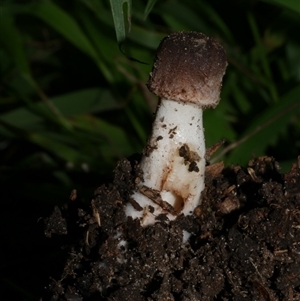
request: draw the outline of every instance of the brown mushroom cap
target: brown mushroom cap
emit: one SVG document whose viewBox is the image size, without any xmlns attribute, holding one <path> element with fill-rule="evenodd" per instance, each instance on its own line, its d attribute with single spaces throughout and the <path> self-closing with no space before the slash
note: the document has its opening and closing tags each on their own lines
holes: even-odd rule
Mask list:
<svg viewBox="0 0 300 301">
<path fill-rule="evenodd" d="M 162 98 L 198 104 L 203 107 L 215 107 L 219 101 L 222 80 L 227 64 L 225 49 L 213 39 L 198 32 L 178 32 L 170 35 L 163 40 L 158 48 L 152 72 L 148 81 L 147 85 L 150 91 Z"/>
</svg>

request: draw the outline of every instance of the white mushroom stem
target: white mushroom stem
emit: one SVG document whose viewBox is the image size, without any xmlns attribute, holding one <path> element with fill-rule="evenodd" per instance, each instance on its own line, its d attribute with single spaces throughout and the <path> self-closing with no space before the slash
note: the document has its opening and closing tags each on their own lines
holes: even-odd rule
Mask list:
<svg viewBox="0 0 300 301">
<path fill-rule="evenodd" d="M 201 106 L 191 103 L 162 99 L 157 110 L 151 137 L 146 148 L 146 153 L 142 160 L 140 165 L 143 172 L 143 181 L 139 185 L 140 190 L 134 193 L 132 197 L 144 210 L 137 211 L 129 202 L 126 209 L 126 215 L 135 218 L 141 218 L 141 222 L 144 226 L 154 223 L 155 217 L 162 213 L 166 213 L 170 220 L 174 219 L 177 215 L 182 213 L 186 215 L 192 214 L 193 210 L 200 203 L 200 196 L 204 186 L 205 158 L 205 145 L 203 129 L 202 112 Z"/>
</svg>

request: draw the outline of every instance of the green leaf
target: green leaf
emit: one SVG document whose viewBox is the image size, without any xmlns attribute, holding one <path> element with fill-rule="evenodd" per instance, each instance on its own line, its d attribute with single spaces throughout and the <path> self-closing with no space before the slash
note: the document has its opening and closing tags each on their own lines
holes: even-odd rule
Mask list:
<svg viewBox="0 0 300 301">
<path fill-rule="evenodd" d="M 248 127 L 242 136 L 246 140 L 234 149 L 226 160 L 229 163 L 234 163 L 245 164 L 253 154 L 257 156 L 263 155 L 268 146 L 276 142 L 281 132 L 285 131 L 293 115 L 300 113 L 300 86 L 298 86 L 281 98 L 279 102 L 269 107 L 256 118 Z"/>
<path fill-rule="evenodd" d="M 28 134 L 28 139 L 32 142 L 49 151 L 57 155 L 63 160 L 67 162 L 78 163 L 82 163 L 84 159 L 84 155 L 79 153 L 77 149 L 73 147 L 68 145 L 62 138 L 64 136 L 57 134 L 52 133 L 45 131 L 37 133 L 38 132 L 32 132 Z M 86 155 L 86 161 L 88 158 Z"/>
<path fill-rule="evenodd" d="M 80 27 L 73 17 L 63 10 L 58 6 L 54 3 L 50 1 L 41 1 L 28 7 L 28 13 L 30 13 L 41 19 L 53 28 L 78 48 L 85 53 L 95 60 L 98 65 L 101 70 L 102 68 L 102 63 L 96 51 L 90 41 Z"/>
<path fill-rule="evenodd" d="M 144 13 L 144 19 L 146 19 L 147 18 L 149 14 L 152 10 L 154 6 L 157 1 L 158 0 L 148 0 Z"/>
<path fill-rule="evenodd" d="M 161 41 L 166 35 L 167 34 L 164 34 L 148 30 L 144 28 L 137 26 L 132 26 L 132 30 L 130 36 L 130 40 L 131 40 L 141 45 L 151 49 L 157 49 L 158 46 Z"/>
<path fill-rule="evenodd" d="M 0 38 L 1 44 L 6 48 L 7 52 L 11 57 L 16 66 L 20 71 L 23 75 L 30 76 L 30 69 L 27 57 L 26 57 L 21 37 L 19 32 L 15 26 L 13 18 L 9 14 L 2 10 L 0 20 L 0 27 L 1 31 Z"/>
<path fill-rule="evenodd" d="M 111 90 L 107 89 L 99 88 L 91 88 L 89 89 L 81 90 L 54 97 L 53 96 L 52 101 L 66 117 L 71 116 L 82 114 L 100 112 L 104 112 L 121 108 L 121 104 L 117 101 L 113 94 Z"/>
<path fill-rule="evenodd" d="M 211 5 L 208 1 L 197 1 L 196 0 L 195 5 L 197 5 L 197 9 L 204 15 L 209 16 L 209 18 L 214 24 L 216 28 L 216 31 L 217 35 L 222 36 L 222 40 L 226 40 L 232 42 L 230 43 L 234 43 L 234 37 L 226 23 L 217 12 Z"/>
<path fill-rule="evenodd" d="M 55 97 L 50 99 L 53 104 L 63 115 L 67 117 L 83 114 L 97 112 L 103 112 L 120 108 L 120 104 L 116 100 L 110 90 L 97 88 L 93 88 L 69 93 Z M 43 102 L 33 104 L 36 106 L 35 112 L 28 107 L 19 108 L 7 113 L 0 115 L 0 121 L 8 125 L 24 130 L 28 130 L 30 131 L 40 127 L 40 123 L 44 122 L 47 117 L 42 113 L 34 113 L 47 109 Z M 10 130 L 6 127 L 0 126 L 1 133 L 11 136 Z"/>
<path fill-rule="evenodd" d="M 108 37 L 103 34 L 101 28 L 99 28 L 99 24 L 95 24 L 94 19 L 90 18 L 90 15 L 86 13 L 86 11 L 81 9 L 81 10 L 77 12 L 80 18 L 84 28 L 87 35 L 90 39 L 94 46 L 98 54 L 99 58 L 102 58 L 98 62 L 98 66 L 109 83 L 113 83 L 114 79 L 112 71 L 107 65 L 107 58 L 113 55 L 114 48 L 118 49 L 115 44 L 112 46 L 112 41 Z"/>
<path fill-rule="evenodd" d="M 173 2 L 171 6 L 169 2 L 164 2 L 161 6 L 162 12 L 161 16 L 165 21 L 168 25 L 168 26 L 174 30 L 198 30 L 202 32 L 208 32 L 207 26 L 205 24 L 204 20 L 200 19 L 197 11 L 195 11 L 187 5 L 182 2 Z"/>
<path fill-rule="evenodd" d="M 128 4 L 127 5 L 127 18 L 128 30 L 130 33 L 131 21 L 131 0 L 110 0 L 111 9 L 114 23 L 117 40 L 119 44 L 126 40 L 126 24 L 124 16 L 124 3 Z"/>
<path fill-rule="evenodd" d="M 266 2 L 280 6 L 284 8 L 288 8 L 294 11 L 295 12 L 300 13 L 300 4 L 299 0 L 262 0 L 260 1 Z"/>
<path fill-rule="evenodd" d="M 132 149 L 125 131 L 120 127 L 109 123 L 99 118 L 96 118 L 90 115 L 79 115 L 74 118 L 74 124 L 76 124 L 76 127 L 87 132 L 93 133 L 100 136 L 104 138 L 106 142 L 101 145 L 97 146 L 101 148 L 104 147 L 108 147 L 108 151 L 110 152 L 110 157 L 112 154 L 112 152 L 119 157 L 131 154 L 133 150 Z"/>
<path fill-rule="evenodd" d="M 263 76 L 266 80 L 266 84 L 269 90 L 270 97 L 269 98 L 273 101 L 278 101 L 278 94 L 276 90 L 276 86 L 273 84 L 272 71 L 271 73 L 270 61 L 268 60 L 267 51 L 266 47 L 262 44 L 262 39 L 259 32 L 257 21 L 256 21 L 254 13 L 250 13 L 252 14 L 248 14 L 248 19 L 249 23 L 256 45 L 255 50 L 255 54 L 257 54 L 257 60 L 260 61 L 259 64 L 263 70 L 259 72 L 264 74 L 263 75 Z"/>
</svg>

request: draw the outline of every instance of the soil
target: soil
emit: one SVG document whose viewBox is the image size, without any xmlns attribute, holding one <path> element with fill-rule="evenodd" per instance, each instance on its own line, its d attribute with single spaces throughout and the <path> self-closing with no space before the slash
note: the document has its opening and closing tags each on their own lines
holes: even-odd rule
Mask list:
<svg viewBox="0 0 300 301">
<path fill-rule="evenodd" d="M 92 300 L 123 301 L 189 301 L 230 300 L 295 301 L 300 299 L 300 157 L 288 173 L 282 175 L 278 164 L 273 157 L 259 157 L 250 161 L 247 168 L 236 166 L 224 167 L 223 162 L 207 166 L 206 175 L 206 187 L 202 195 L 202 203 L 191 216 L 178 216 L 176 220 L 169 222 L 165 215 L 158 216 L 156 225 L 142 228 L 138 220 L 125 217 L 124 208 L 135 188 L 135 184 L 141 175 L 137 163 L 126 159 L 119 162 L 114 173 L 114 180 L 111 184 L 97 188 L 92 199 L 88 202 L 81 199 L 76 190 L 72 191 L 69 203 L 62 208 L 56 207 L 50 217 L 45 220 L 47 238 L 57 234 L 65 236 L 64 252 L 68 255 L 60 278 L 51 280 L 47 295 L 41 300 L 88 301 Z M 185 242 L 186 232 L 191 234 L 190 238 Z"/>
</svg>

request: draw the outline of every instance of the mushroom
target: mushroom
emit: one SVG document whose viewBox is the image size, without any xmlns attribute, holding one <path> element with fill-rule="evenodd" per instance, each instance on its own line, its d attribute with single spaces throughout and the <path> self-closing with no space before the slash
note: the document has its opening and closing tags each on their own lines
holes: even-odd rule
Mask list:
<svg viewBox="0 0 300 301">
<path fill-rule="evenodd" d="M 126 207 L 126 215 L 135 218 L 139 218 L 143 226 L 155 224 L 155 218 L 162 213 L 167 215 L 170 221 L 180 214 L 190 215 L 200 203 L 200 195 L 204 188 L 205 158 L 206 153 L 202 115 L 203 110 L 210 107 L 214 108 L 218 104 L 222 81 L 227 64 L 225 51 L 222 46 L 213 39 L 198 32 L 177 32 L 166 37 L 159 46 L 153 68 L 147 84 L 148 89 L 160 98 L 154 122 L 151 136 L 147 143 L 140 166 L 143 173 L 143 177 Z"/>
</svg>

